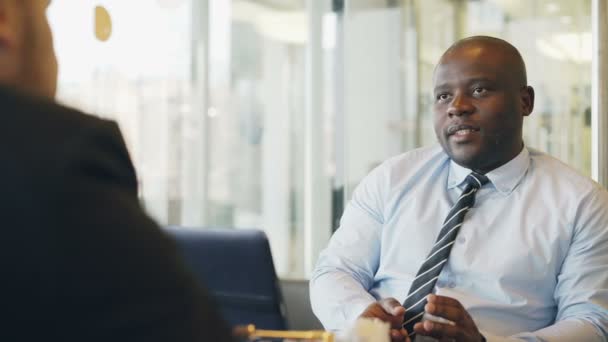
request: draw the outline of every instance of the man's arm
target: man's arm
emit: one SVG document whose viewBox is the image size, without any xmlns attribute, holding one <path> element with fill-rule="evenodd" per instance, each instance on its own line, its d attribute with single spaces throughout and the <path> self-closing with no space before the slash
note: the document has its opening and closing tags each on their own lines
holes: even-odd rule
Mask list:
<svg viewBox="0 0 608 342">
<path fill-rule="evenodd" d="M 525 332 L 510 336 L 498 336 L 485 331 L 480 331 L 471 317 L 458 300 L 448 297 L 435 295 L 431 295 L 424 311 L 428 313 L 448 320 L 452 323 L 441 323 L 429 320 L 418 323 L 414 326 L 414 331 L 419 335 L 429 336 L 440 340 L 444 339 L 462 342 L 478 342 L 482 341 L 495 342 L 548 341 L 558 342 L 575 341 L 605 341 L 605 337 L 598 335 L 597 330 L 590 324 L 581 320 L 570 319 L 558 322 L 548 327 L 532 332 Z"/>
<path fill-rule="evenodd" d="M 577 222 L 573 222 L 574 226 L 574 231 L 569 250 L 563 263 L 559 274 L 554 296 L 558 307 L 556 325 L 541 330 L 535 333 L 549 341 L 566 341 L 565 335 L 570 336 L 578 334 L 575 339 L 582 341 L 605 341 L 608 334 L 608 192 L 598 187 L 593 193 L 581 202 L 578 209 Z"/>
<path fill-rule="evenodd" d="M 554 296 L 558 309 L 555 324 L 532 332 L 524 332 L 508 337 L 496 336 L 481 330 L 487 341 L 544 341 L 555 342 L 578 341 L 607 341 L 608 331 L 608 192 L 598 188 L 580 203 L 577 214 L 577 221 L 573 222 L 574 230 L 569 250 L 559 272 Z M 425 331 L 419 329 L 419 333 L 439 337 L 455 338 L 461 332 L 457 323 L 455 327 L 444 324 L 431 323 L 432 329 Z M 468 315 L 463 309 L 451 311 L 448 307 L 435 306 L 430 313 L 455 322 Z"/>
<path fill-rule="evenodd" d="M 230 341 L 230 332 L 206 296 L 183 266 L 173 243 L 143 211 L 137 197 L 135 174 L 116 124 L 100 121 L 67 144 L 56 171 L 49 179 L 57 180 L 50 187 L 48 222 L 56 233 L 57 259 L 54 264 L 55 287 L 53 293 L 59 314 L 54 317 L 56 333 L 62 340 L 151 341 Z"/>
<path fill-rule="evenodd" d="M 485 337 L 487 342 L 519 342 L 523 341 L 536 342 L 565 342 L 576 341 L 595 342 L 606 341 L 606 337 L 598 334 L 597 330 L 590 324 L 583 320 L 570 319 L 558 322 L 546 328 L 534 332 L 517 334 L 510 337 L 503 337 L 481 332 Z"/>
<path fill-rule="evenodd" d="M 384 167 L 380 166 L 367 176 L 356 189 L 350 202 L 347 206 L 341 220 L 340 228 L 333 235 L 327 248 L 321 253 L 310 282 L 311 302 L 313 310 L 327 330 L 342 330 L 348 328 L 366 308 L 377 300 L 368 291 L 373 285 L 374 277 L 379 264 L 381 231 L 384 219 L 383 210 L 384 206 L 387 177 Z"/>
</svg>

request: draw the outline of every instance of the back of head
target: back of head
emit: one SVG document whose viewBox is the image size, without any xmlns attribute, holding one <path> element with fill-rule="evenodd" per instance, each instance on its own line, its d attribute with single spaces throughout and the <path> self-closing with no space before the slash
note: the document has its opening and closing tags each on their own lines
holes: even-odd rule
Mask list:
<svg viewBox="0 0 608 342">
<path fill-rule="evenodd" d="M 56 92 L 57 72 L 57 65 L 50 28 L 46 16 L 46 11 L 50 0 L 0 0 L 0 84 L 12 88 L 34 95 L 53 98 Z"/>
</svg>

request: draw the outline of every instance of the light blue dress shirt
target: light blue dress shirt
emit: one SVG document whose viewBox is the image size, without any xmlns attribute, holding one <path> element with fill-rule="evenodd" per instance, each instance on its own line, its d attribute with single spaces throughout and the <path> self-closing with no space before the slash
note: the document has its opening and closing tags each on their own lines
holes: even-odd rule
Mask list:
<svg viewBox="0 0 608 342">
<path fill-rule="evenodd" d="M 537 151 L 524 147 L 518 156 L 506 164 L 486 174 L 491 181 L 478 191 L 475 206 L 468 213 L 458 235 L 450 256 L 437 281 L 435 293 L 457 299 L 464 305 L 488 341 L 605 341 L 608 333 L 608 193 L 597 184 L 556 159 Z M 388 160 L 372 171 L 357 187 L 343 215 L 340 226 L 319 258 L 310 283 L 313 310 L 328 330 L 346 329 L 368 305 L 381 298 L 394 297 L 402 303 L 418 270 L 430 250 L 453 203 L 463 190 L 465 178 L 470 171 L 456 164 L 438 146 L 415 150 Z"/>
</svg>

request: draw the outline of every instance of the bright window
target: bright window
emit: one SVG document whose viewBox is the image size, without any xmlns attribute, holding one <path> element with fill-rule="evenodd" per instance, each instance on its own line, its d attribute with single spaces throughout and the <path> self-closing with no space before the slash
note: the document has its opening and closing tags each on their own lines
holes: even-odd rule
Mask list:
<svg viewBox="0 0 608 342">
<path fill-rule="evenodd" d="M 306 277 L 337 223 L 346 200 L 359 181 L 377 164 L 398 153 L 435 142 L 430 103 L 432 69 L 443 50 L 459 38 L 475 34 L 487 34 L 505 38 L 519 48 L 527 62 L 529 81 L 537 93 L 535 112 L 525 123 L 526 144 L 548 152 L 587 174 L 591 173 L 590 105 L 591 101 L 591 1 L 491 0 L 464 1 L 432 0 L 379 1 L 375 0 L 319 1 L 285 0 L 54 0 L 48 11 L 60 64 L 59 101 L 119 122 L 139 175 L 140 195 L 146 208 L 160 223 L 199 227 L 262 228 L 269 236 L 276 267 L 281 277 Z M 106 43 L 94 38 L 94 9 L 98 4 L 107 8 L 113 20 L 113 33 Z"/>
</svg>

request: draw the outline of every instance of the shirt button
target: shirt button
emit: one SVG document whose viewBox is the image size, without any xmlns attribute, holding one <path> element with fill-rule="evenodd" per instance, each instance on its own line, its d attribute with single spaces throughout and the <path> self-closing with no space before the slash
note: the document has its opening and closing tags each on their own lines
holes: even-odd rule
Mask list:
<svg viewBox="0 0 608 342">
<path fill-rule="evenodd" d="M 443 281 L 439 280 L 436 283 L 436 287 L 440 288 L 445 286 L 445 283 Z"/>
<path fill-rule="evenodd" d="M 458 237 L 458 243 L 463 244 L 466 242 L 466 238 L 461 236 L 462 237 Z"/>
<path fill-rule="evenodd" d="M 448 285 L 449 288 L 455 288 L 456 286 L 457 285 L 453 282 L 450 282 Z"/>
</svg>

